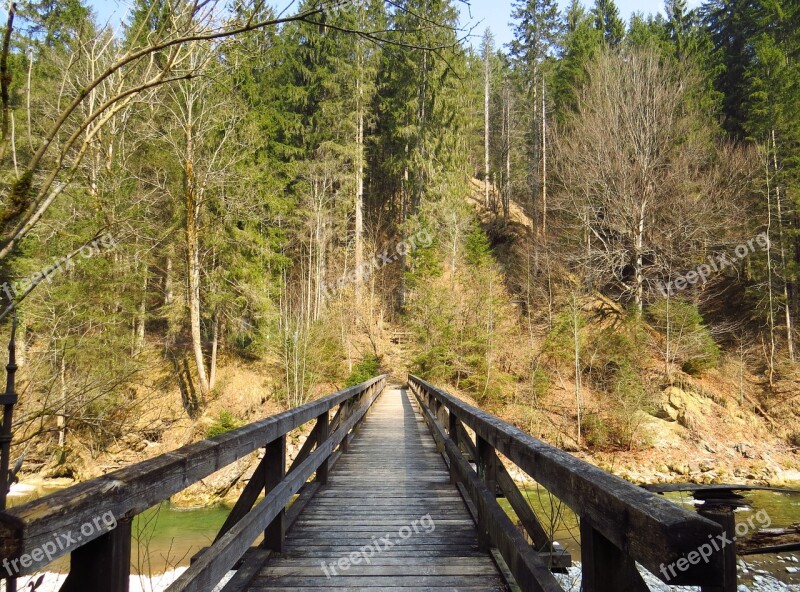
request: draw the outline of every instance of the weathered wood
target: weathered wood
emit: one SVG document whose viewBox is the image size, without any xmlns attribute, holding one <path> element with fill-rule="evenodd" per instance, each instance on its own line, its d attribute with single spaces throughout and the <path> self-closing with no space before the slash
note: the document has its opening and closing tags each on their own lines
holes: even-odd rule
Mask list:
<svg viewBox="0 0 800 592">
<path fill-rule="evenodd" d="M 267 561 L 273 552 L 262 547 L 251 547 L 245 555 L 241 567 L 239 567 L 233 577 L 226 583 L 221 592 L 245 592 L 262 567 Z"/>
<path fill-rule="evenodd" d="M 286 474 L 286 436 L 285 434 L 267 445 L 265 456 L 266 464 L 265 469 L 266 485 L 265 490 L 266 498 L 283 481 Z M 266 549 L 280 553 L 283 552 L 286 531 L 285 516 L 285 507 L 279 510 L 277 514 L 265 529 L 263 545 Z M 323 463 L 327 461 L 327 456 L 319 462 Z M 285 500 L 284 506 L 289 501 Z"/>
<path fill-rule="evenodd" d="M 329 434 L 328 431 L 328 412 L 326 411 L 318 417 L 314 428 L 309 438 L 313 438 L 317 443 L 324 442 L 327 438 Z M 329 461 L 327 458 L 318 469 L 315 480 L 323 484 L 327 483 L 329 471 Z"/>
<path fill-rule="evenodd" d="M 411 375 L 409 381 L 413 388 L 427 393 L 440 401 L 466 425 L 578 514 L 590 517 L 596 530 L 661 579 L 659 568 L 662 563 L 671 563 L 707 542 L 709 536 L 721 534 L 721 527 L 713 522 L 686 510 L 543 442 Z M 669 583 L 676 585 L 695 585 L 714 584 L 722 568 L 722 559 L 718 554 L 711 557 L 708 565 L 692 566 Z"/>
<path fill-rule="evenodd" d="M 259 448 L 337 406 L 357 396 L 370 387 L 377 389 L 385 382 L 385 376 L 380 376 L 362 384 L 347 388 L 324 398 L 231 431 L 211 439 L 195 443 L 146 461 L 113 472 L 0 513 L 0 557 L 15 558 L 28 554 L 54 538 L 58 533 L 77 532 L 84 523 L 91 523 L 96 516 L 110 513 L 118 520 L 136 515 Z M 55 554 L 20 570 L 20 575 L 32 574 L 51 561 L 75 549 L 67 547 L 57 550 Z M 94 533 L 82 540 L 82 544 L 88 543 L 101 533 Z"/>
<path fill-rule="evenodd" d="M 131 548 L 132 520 L 119 521 L 115 528 L 72 552 L 70 560 L 70 572 L 59 592 L 128 592 L 131 561 Z"/>
<path fill-rule="evenodd" d="M 260 460 L 260 462 L 234 505 L 220 530 L 216 536 L 214 541 L 218 540 L 235 524 L 250 511 L 260 495 L 264 490 L 267 484 L 267 467 L 269 460 L 266 455 Z"/>
<path fill-rule="evenodd" d="M 476 443 L 477 452 L 478 468 L 477 474 L 492 494 L 496 491 L 496 468 L 497 458 L 493 448 L 484 439 L 479 436 Z M 489 533 L 488 515 L 481 511 L 483 506 L 478 505 L 478 515 L 479 549 L 488 551 L 491 544 Z M 454 464 L 451 459 L 451 466 Z"/>
<path fill-rule="evenodd" d="M 364 415 L 380 392 L 379 390 L 323 443 L 316 448 L 303 463 L 270 490 L 268 494 L 241 520 L 216 542 L 174 582 L 167 588 L 167 592 L 209 592 L 242 556 L 250 545 L 284 509 L 286 505 L 305 482 L 331 454 L 334 448 L 342 442 L 347 434 Z"/>
<path fill-rule="evenodd" d="M 500 576 L 486 553 L 477 552 L 477 531 L 456 490 L 449 484 L 445 464 L 407 394 L 393 389 L 385 394 L 362 421 L 347 455 L 343 455 L 329 475 L 329 480 L 309 502 L 287 534 L 286 552 L 281 556 L 273 556 L 248 590 L 286 591 L 291 590 L 393 590 L 402 585 L 402 592 L 470 590 L 503 590 Z M 369 552 L 369 563 L 362 560 L 344 568 L 338 567 L 337 561 L 378 542 L 385 537 L 391 545 Z M 419 523 L 423 517 L 430 518 L 431 531 L 421 529 L 402 540 L 398 533 Z"/>
<path fill-rule="evenodd" d="M 524 539 L 507 515 L 497 503 L 494 490 L 490 490 L 465 459 L 455 444 L 444 432 L 442 427 L 429 409 L 424 406 L 422 399 L 418 398 L 422 412 L 436 439 L 443 442 L 451 467 L 457 471 L 460 480 L 476 507 L 479 518 L 482 522 L 490 542 L 498 549 L 521 589 L 526 592 L 564 592 L 542 560 Z"/>
<path fill-rule="evenodd" d="M 737 592 L 737 578 L 736 526 L 733 506 L 719 505 L 706 501 L 699 509 L 702 515 L 720 525 L 724 532 L 724 538 L 731 542 L 715 553 L 723 558 L 723 569 L 722 576 L 715 583 L 701 587 L 702 592 Z"/>
<path fill-rule="evenodd" d="M 618 592 L 623 590 L 627 592 L 649 592 L 649 588 L 639 573 L 632 558 L 625 554 L 601 534 L 593 528 L 591 518 L 581 516 L 580 523 L 581 553 L 582 569 L 582 588 L 584 592 Z"/>
</svg>

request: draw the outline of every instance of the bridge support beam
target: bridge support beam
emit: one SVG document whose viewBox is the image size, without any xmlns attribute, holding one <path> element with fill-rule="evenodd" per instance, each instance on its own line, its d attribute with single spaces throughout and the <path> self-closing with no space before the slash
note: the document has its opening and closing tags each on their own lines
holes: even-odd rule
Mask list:
<svg viewBox="0 0 800 592">
<path fill-rule="evenodd" d="M 314 439 L 318 447 L 319 446 L 328 439 L 329 433 L 328 411 L 318 416 L 316 420 L 316 423 L 309 437 Z M 329 471 L 329 459 L 326 459 L 317 470 L 316 475 L 316 480 L 322 484 L 327 484 Z"/>
<path fill-rule="evenodd" d="M 132 520 L 120 520 L 113 530 L 76 549 L 71 553 L 69 574 L 59 592 L 128 592 L 131 560 L 131 531 Z"/>
<path fill-rule="evenodd" d="M 496 489 L 497 469 L 496 464 L 498 460 L 493 447 L 483 438 L 477 435 L 476 439 L 478 476 L 482 479 L 491 493 L 496 495 Z M 479 551 L 488 551 L 491 546 L 491 538 L 489 534 L 489 527 L 487 518 L 479 507 L 478 516 Z"/>
<path fill-rule="evenodd" d="M 591 519 L 583 515 L 580 519 L 580 529 L 582 572 L 582 588 L 584 592 L 618 592 L 622 590 L 629 592 L 649 592 L 649 588 L 637 570 L 634 560 L 619 549 L 594 528 Z"/>
<path fill-rule="evenodd" d="M 448 413 L 448 433 L 451 440 L 452 440 L 458 449 L 459 446 L 459 433 L 460 423 L 454 413 Z M 449 474 L 451 484 L 455 484 L 459 482 L 457 471 L 451 462 Z"/>
<path fill-rule="evenodd" d="M 736 592 L 738 587 L 737 580 L 736 528 L 734 509 L 742 505 L 741 500 L 742 496 L 729 492 L 727 500 L 724 493 L 719 492 L 717 495 L 719 499 L 706 499 L 698 509 L 699 514 L 719 524 L 723 529 L 725 537 L 732 542 L 724 547 L 720 552 L 723 559 L 723 579 L 718 586 L 705 586 L 701 587 L 702 592 Z M 695 495 L 696 498 L 703 499 L 703 497 Z"/>
<path fill-rule="evenodd" d="M 267 445 L 265 455 L 265 473 L 266 481 L 265 492 L 267 496 L 273 489 L 279 485 L 286 475 L 286 436 L 282 435 Z M 286 511 L 284 507 L 267 527 L 264 533 L 264 540 L 263 545 L 266 549 L 280 553 L 284 553 L 284 548 L 286 528 L 285 519 Z"/>
</svg>

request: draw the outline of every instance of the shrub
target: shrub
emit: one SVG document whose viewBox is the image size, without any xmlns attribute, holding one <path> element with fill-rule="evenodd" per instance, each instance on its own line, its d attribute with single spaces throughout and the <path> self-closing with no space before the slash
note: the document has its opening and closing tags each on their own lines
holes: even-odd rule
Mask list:
<svg viewBox="0 0 800 592">
<path fill-rule="evenodd" d="M 373 355 L 369 355 L 355 365 L 350 375 L 345 382 L 345 387 L 348 387 L 360 384 L 376 376 L 380 373 L 380 360 L 378 356 Z"/>
<path fill-rule="evenodd" d="M 584 442 L 590 447 L 595 448 L 605 448 L 609 443 L 611 431 L 608 424 L 599 415 L 591 413 L 584 416 L 581 422 L 581 430 Z"/>
<path fill-rule="evenodd" d="M 228 410 L 221 410 L 214 422 L 206 428 L 206 436 L 210 438 L 226 433 L 241 426 L 241 422 L 234 417 Z"/>
<path fill-rule="evenodd" d="M 536 399 L 543 397 L 548 393 L 550 385 L 550 379 L 547 373 L 541 366 L 537 366 L 531 374 L 531 394 Z"/>
<path fill-rule="evenodd" d="M 661 350 L 670 352 L 668 363 L 678 363 L 686 374 L 697 375 L 704 371 L 718 366 L 720 358 L 720 350 L 707 327 L 703 323 L 702 316 L 694 304 L 673 299 L 660 301 L 648 307 L 647 314 L 653 325 L 663 336 L 664 342 Z M 670 341 L 668 349 L 666 341 L 668 333 Z"/>
</svg>

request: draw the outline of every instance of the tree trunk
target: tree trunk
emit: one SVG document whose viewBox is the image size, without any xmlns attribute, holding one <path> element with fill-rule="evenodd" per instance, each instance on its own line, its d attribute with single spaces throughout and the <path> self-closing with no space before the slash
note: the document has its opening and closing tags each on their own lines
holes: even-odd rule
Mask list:
<svg viewBox="0 0 800 592">
<path fill-rule="evenodd" d="M 165 263 L 165 269 L 163 281 L 163 303 L 165 307 L 172 304 L 174 298 L 172 274 L 173 274 L 173 260 L 171 255 L 167 255 Z"/>
<path fill-rule="evenodd" d="M 198 379 L 200 390 L 200 404 L 204 405 L 210 390 L 207 376 L 202 348 L 200 289 L 199 219 L 200 207 L 194 175 L 194 151 L 192 126 L 188 123 L 186 131 L 186 159 L 184 175 L 186 210 L 187 217 L 186 222 L 188 301 L 192 347 L 197 369 Z"/>
<path fill-rule="evenodd" d="M 777 222 L 778 226 L 780 263 L 782 274 L 782 283 L 784 303 L 783 304 L 785 317 L 787 348 L 790 361 L 794 364 L 793 325 L 791 311 L 791 305 L 789 295 L 789 283 L 787 277 L 785 246 L 783 232 L 783 223 L 782 206 L 780 192 L 780 186 L 776 183 L 775 189 Z M 777 178 L 779 170 L 778 166 L 777 149 L 775 134 L 775 129 L 772 130 L 773 160 L 774 170 Z"/>
<path fill-rule="evenodd" d="M 578 445 L 581 446 L 582 398 L 582 385 L 580 365 L 580 321 L 578 304 L 576 296 L 572 294 L 573 332 L 574 360 L 574 380 L 575 386 L 577 430 L 576 429 L 577 436 L 576 440 Z"/>
<path fill-rule="evenodd" d="M 148 282 L 147 267 L 145 264 L 145 271 L 142 284 L 142 293 L 139 308 L 137 323 L 136 338 L 134 350 L 135 355 L 141 353 L 144 349 L 146 333 L 146 314 L 147 292 Z"/>
<path fill-rule="evenodd" d="M 65 360 L 63 352 L 62 353 L 60 363 L 60 395 L 57 418 L 58 440 L 58 445 L 62 450 L 66 442 L 66 418 L 67 396 L 67 389 L 65 373 Z"/>
<path fill-rule="evenodd" d="M 511 128 L 512 94 L 506 80 L 505 97 L 505 111 L 504 115 L 505 137 L 505 179 L 503 199 L 504 224 L 508 223 L 510 208 L 510 199 L 512 186 L 511 181 Z"/>
<path fill-rule="evenodd" d="M 547 198 L 547 140 L 546 136 L 547 132 L 546 113 L 546 90 L 544 78 L 542 79 L 542 111 L 541 115 L 542 153 L 542 226 L 541 230 L 542 234 L 542 239 L 546 241 L 547 219 L 547 211 L 548 207 Z"/>
<path fill-rule="evenodd" d="M 769 387 L 774 387 L 774 372 L 776 343 L 775 334 L 774 304 L 773 285 L 773 268 L 771 252 L 771 239 L 772 215 L 769 155 L 767 153 L 766 158 L 766 171 L 767 213 L 767 246 L 766 250 L 767 260 L 768 313 L 769 333 L 770 344 L 768 356 L 768 371 Z"/>
<path fill-rule="evenodd" d="M 209 388 L 213 389 L 215 385 L 218 354 L 219 332 L 219 312 L 214 313 L 213 328 L 212 345 L 210 362 L 209 381 Z"/>
<path fill-rule="evenodd" d="M 355 268 L 356 276 L 355 295 L 356 305 L 359 309 L 363 300 L 363 238 L 364 233 L 363 214 L 364 172 L 364 117 L 360 100 L 358 109 L 357 138 L 356 194 L 355 215 Z M 361 93 L 361 86 L 359 81 L 359 93 Z"/>
<path fill-rule="evenodd" d="M 645 220 L 647 205 L 647 199 L 644 199 L 641 203 L 639 211 L 637 231 L 634 240 L 634 247 L 635 265 L 634 269 L 635 277 L 635 304 L 637 312 L 641 317 L 643 310 L 643 289 L 644 285 L 643 256 L 645 225 Z"/>
<path fill-rule="evenodd" d="M 488 42 L 484 50 L 484 122 L 485 126 L 484 131 L 484 192 L 485 206 L 488 210 L 490 206 L 490 102 L 490 77 L 491 71 L 490 66 L 491 54 Z"/>
</svg>

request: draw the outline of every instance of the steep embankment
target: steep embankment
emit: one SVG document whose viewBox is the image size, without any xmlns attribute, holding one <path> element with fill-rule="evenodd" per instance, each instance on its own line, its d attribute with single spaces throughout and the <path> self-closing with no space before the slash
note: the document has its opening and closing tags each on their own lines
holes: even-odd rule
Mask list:
<svg viewBox="0 0 800 592">
<path fill-rule="evenodd" d="M 751 482 L 778 485 L 800 481 L 800 372 L 784 370 L 779 381 L 770 388 L 757 360 L 744 359 L 735 352 L 722 351 L 717 366 L 692 376 L 673 366 L 669 381 L 664 375 L 664 360 L 657 348 L 658 332 L 645 323 L 637 376 L 630 391 L 620 395 L 618 386 L 603 387 L 587 380 L 576 390 L 574 368 L 549 354 L 556 316 L 575 305 L 585 325 L 581 331 L 586 338 L 617 333 L 621 340 L 627 330 L 624 309 L 601 294 L 582 295 L 578 301 L 571 300 L 577 285 L 556 249 L 534 244 L 532 220 L 518 204 L 511 203 L 507 224 L 488 211 L 483 205 L 482 184 L 474 182 L 475 191 L 469 199 L 493 245 L 493 252 L 506 277 L 506 286 L 518 304 L 520 323 L 526 324 L 531 342 L 518 346 L 538 348 L 531 374 L 540 373 L 539 392 L 530 397 L 525 383 L 534 381 L 529 377 L 519 376 L 520 393 L 501 401 L 484 401 L 491 411 L 526 431 L 635 482 L 693 481 L 702 483 Z M 531 292 L 531 276 L 538 274 L 532 281 L 546 286 Z M 586 344 L 587 357 L 600 355 Z"/>
</svg>

